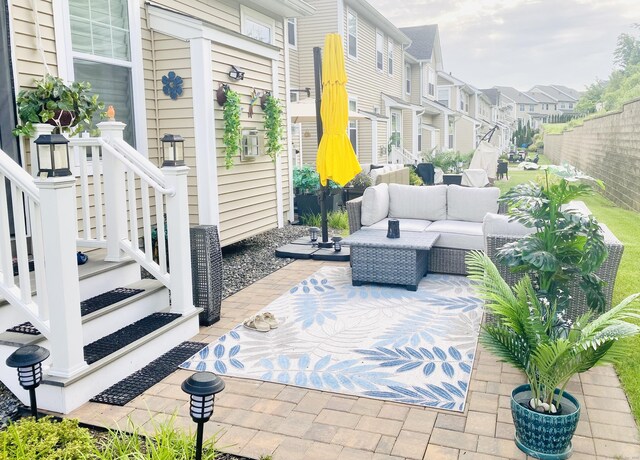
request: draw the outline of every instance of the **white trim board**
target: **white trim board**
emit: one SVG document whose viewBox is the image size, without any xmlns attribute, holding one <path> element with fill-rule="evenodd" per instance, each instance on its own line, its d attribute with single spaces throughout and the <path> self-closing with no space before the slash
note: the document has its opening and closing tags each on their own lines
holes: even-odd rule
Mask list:
<svg viewBox="0 0 640 460">
<path fill-rule="evenodd" d="M 278 47 L 266 44 L 242 35 L 219 29 L 214 25 L 198 19 L 157 6 L 149 4 L 148 9 L 150 28 L 167 35 L 178 39 L 187 41 L 196 38 L 205 38 L 215 43 L 225 45 L 276 61 L 280 59 L 280 51 Z"/>
</svg>

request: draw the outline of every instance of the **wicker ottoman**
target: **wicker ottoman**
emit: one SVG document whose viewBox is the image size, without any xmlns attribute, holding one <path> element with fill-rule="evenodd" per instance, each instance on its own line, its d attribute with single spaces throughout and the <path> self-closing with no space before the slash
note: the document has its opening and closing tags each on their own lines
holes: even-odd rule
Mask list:
<svg viewBox="0 0 640 460">
<path fill-rule="evenodd" d="M 362 229 L 352 234 L 343 240 L 344 244 L 349 245 L 351 253 L 352 277 L 352 282 L 355 287 L 365 282 L 404 285 L 408 290 L 416 291 L 420 280 L 426 275 L 429 252 L 439 237 L 439 233 L 421 232 L 402 232 L 400 238 L 386 238 L 386 231 Z"/>
</svg>

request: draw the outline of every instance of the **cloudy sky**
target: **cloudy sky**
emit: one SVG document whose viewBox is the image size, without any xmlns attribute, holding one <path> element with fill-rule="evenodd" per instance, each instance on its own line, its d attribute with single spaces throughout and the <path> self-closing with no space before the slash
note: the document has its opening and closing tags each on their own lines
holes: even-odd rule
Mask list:
<svg viewBox="0 0 640 460">
<path fill-rule="evenodd" d="M 606 79 L 613 66 L 613 53 L 618 35 L 623 32 L 638 34 L 630 25 L 640 22 L 640 0 L 368 0 L 396 25 L 400 27 L 436 23 L 439 27 L 445 69 L 476 87 L 484 88 L 496 85 L 513 86 L 521 90 L 529 90 L 534 84 L 561 84 L 580 90 L 597 78 Z"/>
</svg>

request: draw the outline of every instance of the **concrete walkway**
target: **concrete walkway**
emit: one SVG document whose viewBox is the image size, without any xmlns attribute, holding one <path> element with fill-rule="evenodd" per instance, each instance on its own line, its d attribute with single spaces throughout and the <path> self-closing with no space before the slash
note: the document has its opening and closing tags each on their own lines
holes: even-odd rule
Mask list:
<svg viewBox="0 0 640 460">
<path fill-rule="evenodd" d="M 216 398 L 214 417 L 205 427 L 206 437 L 217 435 L 217 446 L 224 451 L 258 459 L 262 455 L 271 455 L 276 460 L 443 459 L 526 459 L 513 442 L 514 431 L 509 406 L 509 394 L 515 386 L 525 381 L 523 375 L 498 361 L 491 355 L 480 348 L 475 360 L 467 403 L 463 414 L 331 393 L 266 382 L 225 377 L 226 389 Z M 599 367 L 570 382 L 568 390 L 582 403 L 581 420 L 573 440 L 574 448 L 573 460 L 602 459 L 640 459 L 640 437 L 626 398 L 612 367 Z M 179 385 L 190 375 L 190 371 L 178 370 L 124 407 L 88 403 L 68 415 L 87 423 L 101 426 L 126 428 L 129 420 L 153 432 L 153 423 L 175 416 L 175 426 L 193 430 L 195 426 L 189 417 L 188 398 Z M 324 265 L 338 264 L 316 261 L 296 261 L 223 301 L 221 320 L 213 326 L 201 329 L 194 341 L 212 342 L 249 316 L 265 306 Z"/>
</svg>

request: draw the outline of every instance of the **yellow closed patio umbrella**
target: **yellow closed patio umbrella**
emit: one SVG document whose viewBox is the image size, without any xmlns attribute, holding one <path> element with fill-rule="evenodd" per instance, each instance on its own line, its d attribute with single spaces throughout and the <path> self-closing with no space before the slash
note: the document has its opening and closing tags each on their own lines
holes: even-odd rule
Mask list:
<svg viewBox="0 0 640 460">
<path fill-rule="evenodd" d="M 316 161 L 316 169 L 320 177 L 321 185 L 326 186 L 328 178 L 338 184 L 343 186 L 359 173 L 361 169 L 347 133 L 349 112 L 348 107 L 348 97 L 346 89 L 347 77 L 345 69 L 342 37 L 338 34 L 328 34 L 325 39 L 324 57 L 322 65 L 322 99 L 320 108 L 323 132 L 318 149 Z"/>
</svg>

